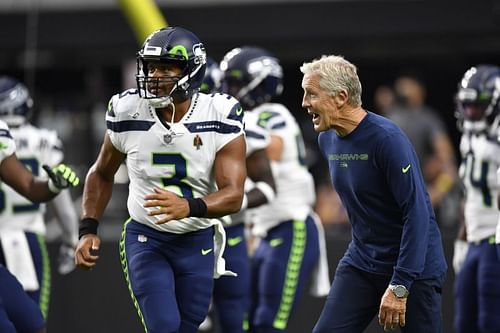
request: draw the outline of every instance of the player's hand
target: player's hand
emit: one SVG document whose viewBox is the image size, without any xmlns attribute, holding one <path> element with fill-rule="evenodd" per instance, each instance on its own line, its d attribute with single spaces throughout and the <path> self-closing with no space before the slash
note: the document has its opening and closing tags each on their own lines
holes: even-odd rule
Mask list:
<svg viewBox="0 0 500 333">
<path fill-rule="evenodd" d="M 76 266 L 86 269 L 90 269 L 94 267 L 99 257 L 98 255 L 95 255 L 95 252 L 99 250 L 100 244 L 101 243 L 100 239 L 97 235 L 93 234 L 86 234 L 80 239 L 75 251 L 75 262 Z"/>
<path fill-rule="evenodd" d="M 74 257 L 75 255 L 75 251 L 74 247 L 66 243 L 62 243 L 59 249 L 58 262 L 58 273 L 62 275 L 65 275 L 71 272 L 75 269 L 75 261 Z"/>
<path fill-rule="evenodd" d="M 71 186 L 74 187 L 79 184 L 79 178 L 73 170 L 69 167 L 63 164 L 59 164 L 57 167 L 51 168 L 47 165 L 42 166 L 47 173 L 49 177 L 49 188 L 52 192 L 57 193 L 61 190 L 67 188 Z"/>
<path fill-rule="evenodd" d="M 384 331 L 394 330 L 398 326 L 405 327 L 405 322 L 406 306 L 407 298 L 397 298 L 391 290 L 388 287 L 382 297 L 379 312 L 379 324 L 384 327 Z"/>
<path fill-rule="evenodd" d="M 148 211 L 148 216 L 155 216 L 162 215 L 160 219 L 155 222 L 155 224 L 163 224 L 173 220 L 178 220 L 187 217 L 190 211 L 188 202 L 183 198 L 170 191 L 157 188 L 154 188 L 154 193 L 145 196 L 144 208 L 154 208 Z"/>
<path fill-rule="evenodd" d="M 454 249 L 453 258 L 452 262 L 455 274 L 459 274 L 458 273 L 462 267 L 466 257 L 468 250 L 469 247 L 467 242 L 463 240 L 457 239 L 454 243 Z"/>
</svg>

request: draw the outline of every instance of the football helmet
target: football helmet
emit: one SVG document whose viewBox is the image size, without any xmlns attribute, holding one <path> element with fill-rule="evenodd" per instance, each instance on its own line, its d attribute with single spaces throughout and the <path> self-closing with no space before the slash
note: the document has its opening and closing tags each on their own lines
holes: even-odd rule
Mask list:
<svg viewBox="0 0 500 333">
<path fill-rule="evenodd" d="M 468 69 L 459 83 L 456 98 L 457 109 L 455 114 L 458 120 L 459 128 L 464 131 L 475 132 L 487 131 L 491 135 L 497 135 L 496 131 L 498 130 L 500 118 L 500 67 L 489 65 L 479 65 Z"/>
<path fill-rule="evenodd" d="M 228 52 L 224 57 L 220 66 L 222 73 L 221 91 L 237 98 L 245 109 L 250 109 L 269 101 L 274 97 L 280 95 L 283 89 L 283 71 L 278 59 L 265 50 L 257 47 L 246 47 L 236 48 Z"/>
<path fill-rule="evenodd" d="M 136 78 L 139 94 L 143 98 L 147 99 L 153 107 L 160 108 L 165 107 L 174 101 L 181 102 L 191 97 L 194 93 L 198 92 L 204 76 L 206 67 L 206 52 L 203 44 L 196 35 L 185 29 L 178 27 L 170 27 L 157 30 L 147 37 L 142 47 L 137 54 L 137 73 Z M 183 72 L 178 76 L 165 76 L 161 77 L 149 75 L 148 64 L 153 62 L 163 64 L 174 64 L 180 67 Z M 175 84 L 169 93 L 159 96 L 154 93 L 158 91 L 160 86 L 173 83 Z"/>
<path fill-rule="evenodd" d="M 207 57 L 207 65 L 205 75 L 202 83 L 200 89 L 201 92 L 208 94 L 213 93 L 219 91 L 220 87 L 221 72 L 219 66 L 215 60 L 210 57 Z"/>
<path fill-rule="evenodd" d="M 13 78 L 6 76 L 0 76 L 0 118 L 12 127 L 17 127 L 25 123 L 30 114 L 33 104 L 33 102 L 25 85 Z"/>
</svg>

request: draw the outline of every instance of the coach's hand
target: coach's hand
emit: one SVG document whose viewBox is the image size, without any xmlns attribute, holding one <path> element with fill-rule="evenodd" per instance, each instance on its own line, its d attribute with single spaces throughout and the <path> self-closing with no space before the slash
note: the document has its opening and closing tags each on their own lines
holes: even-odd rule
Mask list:
<svg viewBox="0 0 500 333">
<path fill-rule="evenodd" d="M 86 269 L 90 269 L 95 266 L 99 256 L 95 255 L 95 252 L 99 250 L 100 245 L 101 241 L 97 235 L 93 234 L 87 234 L 82 236 L 79 242 L 75 251 L 75 264 L 79 267 Z"/>
<path fill-rule="evenodd" d="M 163 224 L 173 220 L 178 220 L 187 217 L 190 211 L 187 200 L 170 191 L 165 190 L 158 188 L 154 188 L 154 193 L 145 196 L 144 208 L 149 208 L 154 207 L 154 209 L 148 211 L 148 215 L 151 216 L 163 215 L 160 219 L 155 222 L 155 224 Z"/>
<path fill-rule="evenodd" d="M 384 327 L 384 331 L 394 330 L 398 325 L 402 327 L 405 326 L 405 322 L 406 306 L 407 298 L 397 298 L 391 290 L 388 287 L 382 297 L 379 312 L 379 324 Z"/>
</svg>

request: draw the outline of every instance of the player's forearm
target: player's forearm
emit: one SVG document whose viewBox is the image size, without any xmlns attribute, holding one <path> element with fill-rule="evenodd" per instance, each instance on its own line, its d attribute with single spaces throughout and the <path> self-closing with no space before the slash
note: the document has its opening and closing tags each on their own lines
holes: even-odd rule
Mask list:
<svg viewBox="0 0 500 333">
<path fill-rule="evenodd" d="M 112 195 L 113 179 L 109 179 L 105 177 L 96 170 L 93 166 L 87 175 L 82 200 L 82 218 L 92 218 L 98 220 L 101 218 L 108 203 Z"/>
<path fill-rule="evenodd" d="M 239 212 L 242 204 L 243 198 L 243 187 L 239 188 L 225 188 L 218 191 L 210 194 L 203 198 L 207 206 L 207 212 L 206 217 L 219 217 Z"/>
<path fill-rule="evenodd" d="M 43 180 L 33 177 L 32 180 L 24 191 L 19 191 L 21 194 L 31 201 L 35 203 L 45 202 L 50 200 L 54 198 L 57 194 L 49 190 L 48 183 L 47 181 Z"/>
</svg>

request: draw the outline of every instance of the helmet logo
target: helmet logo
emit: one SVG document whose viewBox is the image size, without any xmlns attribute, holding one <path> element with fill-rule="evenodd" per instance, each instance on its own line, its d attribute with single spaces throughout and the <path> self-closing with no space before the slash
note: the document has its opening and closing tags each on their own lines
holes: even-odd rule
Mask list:
<svg viewBox="0 0 500 333">
<path fill-rule="evenodd" d="M 206 53 L 203 43 L 193 44 L 194 63 L 197 65 L 206 63 Z"/>
<path fill-rule="evenodd" d="M 185 60 L 188 60 L 188 53 L 186 49 L 183 45 L 176 45 L 169 51 L 168 52 L 168 53 L 173 55 L 177 55 L 180 53 Z"/>
</svg>

